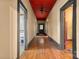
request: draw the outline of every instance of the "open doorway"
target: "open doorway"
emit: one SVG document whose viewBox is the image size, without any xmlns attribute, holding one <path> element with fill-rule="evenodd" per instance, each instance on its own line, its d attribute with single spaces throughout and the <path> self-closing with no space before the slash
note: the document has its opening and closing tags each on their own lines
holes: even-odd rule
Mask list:
<svg viewBox="0 0 79 59">
<path fill-rule="evenodd" d="M 37 24 L 37 35 L 46 35 L 45 30 L 45 21 L 38 21 Z"/>
<path fill-rule="evenodd" d="M 23 1 L 18 1 L 18 35 L 17 33 L 18 37 L 18 41 L 17 52 L 17 59 L 19 59 L 20 56 L 25 52 L 27 40 L 27 10 L 22 2 Z"/>
<path fill-rule="evenodd" d="M 42 33 L 43 35 L 45 27 L 44 23 L 40 23 L 39 25 L 38 23 L 38 29 L 39 33 Z"/>
<path fill-rule="evenodd" d="M 72 51 L 72 33 L 73 27 L 72 29 L 73 22 L 72 24 L 73 18 L 73 5 L 70 5 L 69 7 L 64 10 L 64 48 L 67 50 Z"/>
<path fill-rule="evenodd" d="M 61 49 L 63 49 L 71 53 L 73 57 L 72 59 L 75 59 L 76 57 L 76 0 L 70 0 L 72 1 L 68 1 L 60 10 L 60 38 L 61 40 L 60 41 L 61 45 L 60 43 Z"/>
</svg>

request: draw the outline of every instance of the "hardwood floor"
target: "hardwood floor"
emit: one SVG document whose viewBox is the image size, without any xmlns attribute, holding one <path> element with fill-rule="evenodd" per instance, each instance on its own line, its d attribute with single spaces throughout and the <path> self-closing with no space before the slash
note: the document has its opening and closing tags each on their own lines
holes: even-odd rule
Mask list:
<svg viewBox="0 0 79 59">
<path fill-rule="evenodd" d="M 66 48 L 67 50 L 72 49 L 72 40 L 68 40 L 70 41 L 66 41 Z"/>
<path fill-rule="evenodd" d="M 60 50 L 56 48 L 52 41 L 48 39 L 48 36 L 36 36 L 30 43 L 28 49 L 21 55 L 20 59 L 72 59 L 72 53 L 69 52 L 65 50 Z"/>
</svg>

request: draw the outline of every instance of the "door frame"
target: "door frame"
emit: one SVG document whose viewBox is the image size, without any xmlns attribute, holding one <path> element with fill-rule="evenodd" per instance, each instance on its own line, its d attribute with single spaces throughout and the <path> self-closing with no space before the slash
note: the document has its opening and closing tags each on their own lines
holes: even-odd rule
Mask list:
<svg viewBox="0 0 79 59">
<path fill-rule="evenodd" d="M 64 12 L 63 11 L 67 8 L 73 4 L 73 17 L 72 21 L 73 25 L 72 23 L 72 30 L 73 28 L 72 33 L 72 44 L 73 46 L 72 47 L 73 59 L 76 59 L 77 57 L 76 53 L 77 54 L 76 39 L 76 0 L 69 0 L 62 8 L 61 6 L 60 13 L 60 48 L 63 49 L 64 49 Z"/>
<path fill-rule="evenodd" d="M 25 6 L 21 0 L 17 0 L 17 59 L 20 59 L 20 51 L 19 53 L 20 47 L 19 48 L 20 42 L 19 41 L 20 37 L 19 39 L 20 35 L 19 37 L 20 31 L 19 32 L 20 25 L 19 27 L 20 23 L 19 25 L 20 19 L 20 15 L 19 17 L 20 9 L 20 4 L 24 10 L 26 14 L 26 18 L 27 16 L 27 10 Z M 25 20 L 25 24 L 26 26 L 26 21 L 28 20 Z M 25 25 L 25 29 L 26 31 L 26 27 Z M 25 48 L 26 50 L 26 46 L 25 44 Z M 25 42 L 26 45 L 26 40 Z M 26 34 L 24 35 L 26 36 Z M 26 37 L 24 38 L 26 39 Z M 25 18 L 25 17 L 24 16 L 24 18 Z M 26 32 L 25 31 L 25 33 L 26 33 Z"/>
<path fill-rule="evenodd" d="M 39 34 L 41 30 L 42 31 L 41 29 L 40 31 L 40 25 L 43 25 L 43 29 L 43 33 L 45 33 L 45 24 L 43 23 L 38 23 L 38 30 Z"/>
</svg>

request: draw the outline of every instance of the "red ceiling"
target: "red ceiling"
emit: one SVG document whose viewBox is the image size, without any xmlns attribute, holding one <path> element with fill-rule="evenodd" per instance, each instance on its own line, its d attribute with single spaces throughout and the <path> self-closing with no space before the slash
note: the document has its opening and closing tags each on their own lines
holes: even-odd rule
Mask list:
<svg viewBox="0 0 79 59">
<path fill-rule="evenodd" d="M 46 20 L 47 17 L 49 13 L 53 7 L 56 1 L 57 0 L 30 0 L 30 3 L 32 7 L 34 12 L 37 19 L 38 20 Z"/>
</svg>

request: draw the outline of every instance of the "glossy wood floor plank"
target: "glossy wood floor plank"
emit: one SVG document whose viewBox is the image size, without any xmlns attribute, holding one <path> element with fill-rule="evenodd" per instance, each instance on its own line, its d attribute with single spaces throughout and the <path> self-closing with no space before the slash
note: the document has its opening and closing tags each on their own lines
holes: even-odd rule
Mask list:
<svg viewBox="0 0 79 59">
<path fill-rule="evenodd" d="M 55 45 L 51 44 L 54 42 L 51 42 L 48 38 L 48 36 L 36 36 L 29 45 L 29 47 L 23 54 L 20 58 L 21 59 L 72 59 L 72 53 L 69 52 L 65 50 L 60 50 L 55 47 Z"/>
<path fill-rule="evenodd" d="M 70 41 L 66 41 L 66 49 L 72 49 L 72 40 L 68 40 Z"/>
</svg>

